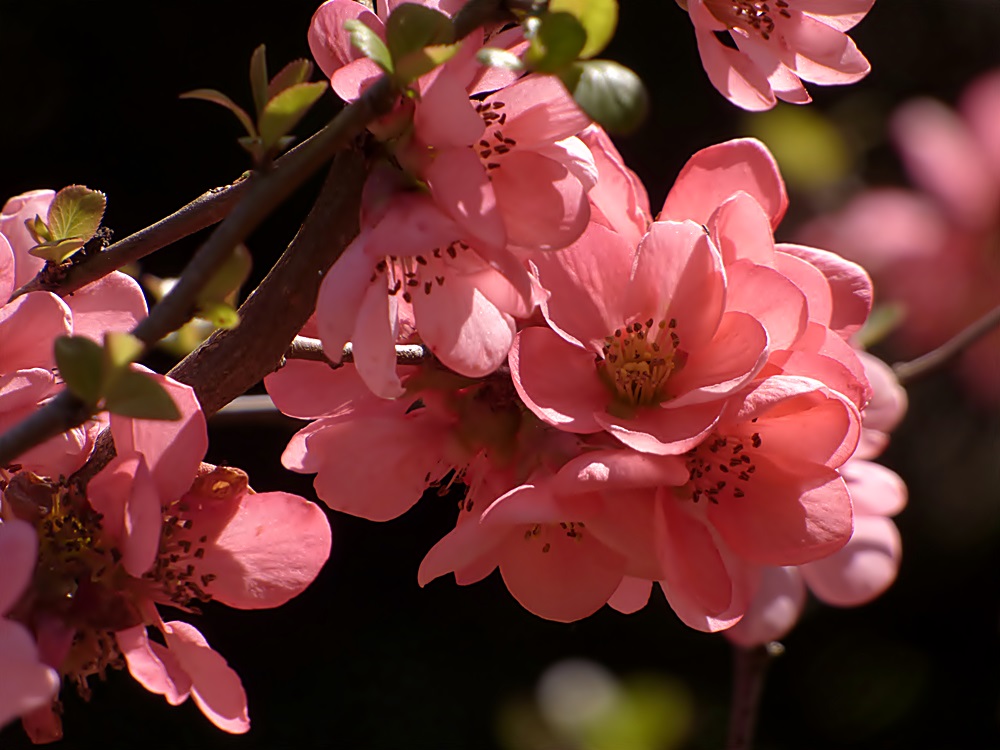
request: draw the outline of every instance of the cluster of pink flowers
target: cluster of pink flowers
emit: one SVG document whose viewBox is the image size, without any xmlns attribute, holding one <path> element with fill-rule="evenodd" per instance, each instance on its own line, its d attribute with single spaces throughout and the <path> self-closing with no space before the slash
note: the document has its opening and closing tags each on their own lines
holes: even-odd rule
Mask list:
<svg viewBox="0 0 1000 750">
<path fill-rule="evenodd" d="M 863 363 L 847 339 L 864 323 L 871 306 L 871 282 L 861 267 L 828 251 L 774 242 L 773 232 L 788 206 L 784 185 L 772 155 L 757 140 L 735 140 L 699 151 L 684 167 L 654 222 L 644 188 L 601 129 L 587 121 L 555 81 L 532 75 L 510 82 L 476 67 L 473 48 L 417 84 L 421 95 L 407 102 L 376 129 L 397 158 L 372 174 L 362 202 L 362 232 L 324 280 L 315 319 L 303 334 L 318 334 L 331 361 L 340 363 L 343 344 L 352 340 L 355 366 L 336 369 L 317 362 L 293 361 L 265 381 L 282 412 L 312 422 L 292 438 L 282 457 L 286 468 L 316 475 L 316 492 L 331 508 L 378 521 L 404 514 L 433 485 L 440 496 L 457 483 L 465 484 L 455 529 L 431 548 L 417 573 L 421 585 L 451 572 L 459 584 L 474 583 L 498 568 L 510 592 L 525 608 L 544 618 L 572 622 L 608 604 L 627 613 L 644 606 L 656 582 L 682 621 L 702 630 L 724 630 L 742 619 L 770 568 L 810 564 L 841 551 L 852 537 L 856 515 L 845 463 L 856 453 L 871 392 Z M 330 0 L 315 15 L 309 42 L 335 89 L 348 99 L 364 86 L 371 66 L 352 57 L 338 22 L 347 13 L 380 27 L 350 0 Z M 395 345 L 422 342 L 436 357 L 424 365 L 396 365 Z"/>
<path fill-rule="evenodd" d="M 903 317 L 892 342 L 902 356 L 916 356 L 943 344 L 964 328 L 996 307 L 1000 273 L 997 239 L 1000 226 L 1000 72 L 994 71 L 971 83 L 960 98 L 957 113 L 938 101 L 924 98 L 905 103 L 891 118 L 891 133 L 911 178 L 923 192 L 891 187 L 873 188 L 859 194 L 839 211 L 811 222 L 801 233 L 808 241 L 820 242 L 863 264 L 874 276 L 881 302 L 901 305 Z M 1000 332 L 994 330 L 964 351 L 957 365 L 962 379 L 976 399 L 993 406 L 1000 405 Z"/>
<path fill-rule="evenodd" d="M 245 697 L 239 678 L 192 624 L 163 620 L 157 605 L 193 612 L 196 602 L 214 600 L 243 609 L 279 606 L 312 582 L 329 555 L 330 525 L 318 506 L 286 492 L 253 493 L 242 470 L 201 463 L 208 445 L 206 422 L 192 388 L 152 374 L 167 390 L 183 416 L 178 422 L 162 422 L 103 416 L 27 452 L 13 465 L 0 467 L 0 557 L 4 572 L 0 589 L 0 726 L 19 716 L 32 740 L 45 743 L 62 737 L 58 698 L 60 679 L 89 696 L 88 679 L 115 668 L 126 668 L 140 684 L 176 705 L 190 696 L 213 723 L 231 733 L 249 729 Z M 143 294 L 134 279 L 116 272 L 62 300 L 48 291 L 25 294 L 0 307 L 0 425 L 5 427 L 22 419 L 62 388 L 53 359 L 54 338 L 75 333 L 101 341 L 105 332 L 129 330 L 147 314 Z M 3 299 L 34 276 L 44 262 L 27 253 L 35 243 L 25 230 L 24 221 L 46 213 L 54 193 L 39 190 L 7 201 L 0 219 L 0 283 Z M 115 439 L 117 458 L 85 487 L 67 477 L 83 466 L 92 453 L 98 433 L 107 426 Z M 147 627 L 159 630 L 159 641 L 149 640 Z"/>
</svg>

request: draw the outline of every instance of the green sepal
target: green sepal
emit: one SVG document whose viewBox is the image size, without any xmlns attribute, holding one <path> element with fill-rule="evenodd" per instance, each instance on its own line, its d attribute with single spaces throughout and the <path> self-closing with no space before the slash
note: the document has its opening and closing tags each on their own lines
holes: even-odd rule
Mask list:
<svg viewBox="0 0 1000 750">
<path fill-rule="evenodd" d="M 259 132 L 264 152 L 270 152 L 278 146 L 281 139 L 289 133 L 325 91 L 328 85 L 324 80 L 315 82 L 295 84 L 283 90 L 266 103 L 259 119 Z"/>
<path fill-rule="evenodd" d="M 618 0 L 550 0 L 548 10 L 552 13 L 564 12 L 573 15 L 580 23 L 586 32 L 586 43 L 577 56 L 582 59 L 589 59 L 603 50 L 613 37 L 617 25 L 618 15 Z"/>
<path fill-rule="evenodd" d="M 396 71 L 395 76 L 397 81 L 404 85 L 435 69 L 449 60 L 456 54 L 461 45 L 455 44 L 431 45 L 415 51 L 402 58 L 396 60 Z"/>
<path fill-rule="evenodd" d="M 496 48 L 484 47 L 478 51 L 476 57 L 478 62 L 486 66 L 507 69 L 517 71 L 523 70 L 526 67 L 519 57 L 510 51 Z"/>
<path fill-rule="evenodd" d="M 578 104 L 592 119 L 611 133 L 627 134 L 635 130 L 645 118 L 649 107 L 648 94 L 639 77 L 631 70 L 615 62 L 606 60 L 590 60 L 575 63 L 558 74 Z"/>
<path fill-rule="evenodd" d="M 259 117 L 265 105 L 270 98 L 268 90 L 268 76 L 265 45 L 261 44 L 254 51 L 251 57 L 249 74 L 252 93 L 256 112 Z"/>
<path fill-rule="evenodd" d="M 577 18 L 569 13 L 545 13 L 531 41 L 524 60 L 535 70 L 541 72 L 554 73 L 563 69 L 576 61 L 587 42 L 587 32 Z"/>
<path fill-rule="evenodd" d="M 215 103 L 228 109 L 237 117 L 249 135 L 253 137 L 257 135 L 257 130 L 252 120 L 246 111 L 234 102 L 226 95 L 214 89 L 198 89 L 183 93 L 178 98 L 185 99 L 196 99 Z"/>
<path fill-rule="evenodd" d="M 225 302 L 211 302 L 200 305 L 197 313 L 197 317 L 206 321 L 218 328 L 229 329 L 235 328 L 239 324 L 240 320 L 237 310 L 231 305 Z"/>
<path fill-rule="evenodd" d="M 109 384 L 105 398 L 105 408 L 113 414 L 134 418 L 176 421 L 181 418 L 181 413 L 165 389 L 155 380 L 144 373 L 132 370 L 124 370 Z"/>
<path fill-rule="evenodd" d="M 392 73 L 394 69 L 392 58 L 386 45 L 374 31 L 360 20 L 353 19 L 345 22 L 344 27 L 349 33 L 351 44 L 365 56 L 372 60 L 388 73 Z"/>
<path fill-rule="evenodd" d="M 54 341 L 54 354 L 60 376 L 73 394 L 92 407 L 96 407 L 101 397 L 106 377 L 104 351 L 100 345 L 83 336 L 59 336 Z"/>
<path fill-rule="evenodd" d="M 396 6 L 386 22 L 386 43 L 397 70 L 400 62 L 413 53 L 426 47 L 451 44 L 454 40 L 454 27 L 448 16 L 438 10 L 413 3 L 404 3 Z"/>
<path fill-rule="evenodd" d="M 298 59 L 289 63 L 278 72 L 271 80 L 267 89 L 267 100 L 271 99 L 286 89 L 297 84 L 307 82 L 313 73 L 313 63 L 306 59 Z"/>
<path fill-rule="evenodd" d="M 40 244 L 52 241 L 52 237 L 47 226 L 40 216 L 36 214 L 35 218 L 25 220 L 25 227 L 36 243 Z"/>
<path fill-rule="evenodd" d="M 51 241 L 41 243 L 28 250 L 29 254 L 57 264 L 61 263 L 73 255 L 87 243 L 79 238 L 70 238 L 68 239 Z"/>
</svg>

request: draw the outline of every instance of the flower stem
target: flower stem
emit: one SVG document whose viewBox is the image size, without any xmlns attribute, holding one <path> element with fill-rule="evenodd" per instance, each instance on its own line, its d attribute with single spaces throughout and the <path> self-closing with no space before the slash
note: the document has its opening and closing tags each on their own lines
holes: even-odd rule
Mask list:
<svg viewBox="0 0 1000 750">
<path fill-rule="evenodd" d="M 943 366 L 963 352 L 967 348 L 1000 325 L 1000 307 L 997 307 L 961 331 L 945 343 L 933 350 L 912 360 L 893 364 L 892 368 L 901 384 L 906 385 L 938 368 Z"/>
<path fill-rule="evenodd" d="M 773 658 L 783 653 L 783 647 L 777 641 L 764 645 L 752 647 L 733 646 L 734 664 L 733 681 L 734 683 L 730 714 L 729 733 L 725 750 L 751 750 L 755 728 L 767 670 Z"/>
</svg>

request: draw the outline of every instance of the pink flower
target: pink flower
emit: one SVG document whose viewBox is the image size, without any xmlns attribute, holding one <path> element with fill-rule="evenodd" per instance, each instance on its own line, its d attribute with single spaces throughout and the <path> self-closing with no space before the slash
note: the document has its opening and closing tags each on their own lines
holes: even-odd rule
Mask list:
<svg viewBox="0 0 1000 750">
<path fill-rule="evenodd" d="M 2 617 L 16 607 L 19 599 L 28 587 L 36 564 L 38 544 L 35 532 L 27 522 L 13 519 L 0 522 L 0 559 L 4 568 L 0 580 L 0 671 L 3 675 L 0 685 L 0 728 L 14 719 L 48 703 L 59 690 L 59 678 L 56 672 L 40 660 L 37 646 L 30 632 L 19 623 Z"/>
<path fill-rule="evenodd" d="M 923 192 L 883 188 L 863 191 L 838 212 L 815 221 L 801 232 L 805 241 L 820 242 L 865 265 L 874 274 L 881 301 L 900 306 L 905 314 L 891 341 L 903 356 L 914 357 L 940 345 L 995 307 L 1000 276 L 995 259 L 995 240 L 1000 227 L 1000 142 L 995 125 L 1000 107 L 1000 72 L 989 73 L 971 84 L 962 96 L 956 113 L 935 100 L 919 99 L 903 105 L 892 118 L 892 133 L 910 176 Z M 1000 404 L 1000 333 L 994 331 L 968 348 L 958 360 L 960 376 L 977 398 L 991 405 Z"/>
<path fill-rule="evenodd" d="M 875 0 L 829 0 L 820 4 L 798 0 L 677 0 L 688 11 L 694 28 L 703 66 L 715 88 L 734 104 L 748 110 L 765 110 L 774 107 L 777 99 L 798 104 L 808 103 L 811 99 L 802 82 L 806 81 L 822 85 L 854 83 L 867 75 L 871 66 L 845 32 L 854 27 L 870 10 Z M 717 36 L 727 31 L 734 44 L 730 47 Z"/>
</svg>

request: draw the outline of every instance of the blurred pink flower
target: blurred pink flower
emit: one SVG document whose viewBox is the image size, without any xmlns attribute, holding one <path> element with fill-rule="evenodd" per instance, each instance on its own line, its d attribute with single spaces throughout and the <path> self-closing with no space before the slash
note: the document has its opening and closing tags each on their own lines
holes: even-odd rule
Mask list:
<svg viewBox="0 0 1000 750">
<path fill-rule="evenodd" d="M 845 32 L 854 27 L 872 7 L 874 0 L 827 0 L 822 3 L 798 0 L 677 0 L 679 5 L 688 11 L 694 28 L 703 66 L 716 89 L 737 106 L 753 111 L 770 109 L 780 100 L 800 104 L 812 101 L 802 81 L 825 85 L 854 83 L 867 75 L 871 66 Z M 732 44 L 725 43 L 719 36 L 728 33 Z"/>
<path fill-rule="evenodd" d="M 914 357 L 937 347 L 997 306 L 1000 269 L 996 250 L 1000 224 L 1000 134 L 996 126 L 1000 113 L 1000 72 L 991 72 L 970 84 L 961 97 L 956 111 L 928 98 L 910 101 L 898 109 L 891 120 L 891 133 L 911 177 L 923 193 L 894 188 L 876 188 L 861 193 L 839 211 L 808 224 L 799 235 L 806 241 L 819 243 L 863 264 L 874 276 L 881 302 L 901 305 L 904 317 L 890 340 L 902 356 Z M 960 375 L 975 397 L 994 406 L 1000 404 L 1000 331 L 994 331 L 967 348 L 958 360 Z"/>
</svg>

